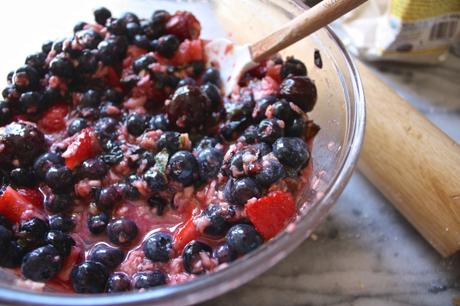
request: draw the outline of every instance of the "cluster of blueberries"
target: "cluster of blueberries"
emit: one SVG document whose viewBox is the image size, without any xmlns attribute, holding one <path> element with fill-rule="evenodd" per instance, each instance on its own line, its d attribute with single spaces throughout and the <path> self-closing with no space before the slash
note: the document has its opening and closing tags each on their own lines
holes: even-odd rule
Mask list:
<svg viewBox="0 0 460 306">
<path fill-rule="evenodd" d="M 94 245 L 86 259 L 71 271 L 71 281 L 75 291 L 83 293 L 114 292 L 158 286 L 167 283 L 167 275 L 161 270 L 135 273 L 131 279 L 125 273 L 111 272 L 124 260 L 126 247 L 137 238 L 139 230 L 135 222 L 127 218 L 111 218 L 111 210 L 124 199 L 143 200 L 160 215 L 171 206 L 172 198 L 177 190 L 171 189 L 171 180 L 183 187 L 203 185 L 221 175 L 227 178 L 223 190 L 224 200 L 230 205 L 210 204 L 199 216 L 209 220 L 202 234 L 218 239 L 225 237 L 225 242 L 214 248 L 201 241 L 194 240 L 187 244 L 182 253 L 184 270 L 193 274 L 203 273 L 205 268 L 195 265 L 203 252 L 220 263 L 229 262 L 255 249 L 263 243 L 263 239 L 253 226 L 241 218 L 239 212 L 248 199 L 262 197 L 269 186 L 284 177 L 294 177 L 308 164 L 309 152 L 304 136 L 312 128 L 304 113 L 313 110 L 316 99 L 316 87 L 308 77 L 305 65 L 295 58 L 276 59 L 275 64 L 281 64 L 279 93 L 256 101 L 243 90 L 239 101 L 222 98 L 220 90 L 221 82 L 218 68 L 206 68 L 203 61 L 196 61 L 179 68 L 169 65 L 165 72 L 148 72 L 156 87 L 173 89 L 173 93 L 160 111 L 154 107 L 146 114 L 130 113 L 121 105 L 139 80 L 139 76 L 149 71 L 149 66 L 158 61 L 150 54 L 141 55 L 133 61 L 131 75 L 121 80 L 125 93 L 92 76 L 102 64 L 119 71 L 130 44 L 171 59 L 184 39 L 191 38 L 190 29 L 175 29 L 175 34 L 166 33 L 166 23 L 172 16 L 164 11 L 156 11 L 150 19 L 140 19 L 132 13 L 125 13 L 119 18 L 113 18 L 109 10 L 101 8 L 94 11 L 96 23 L 106 27 L 110 34 L 104 38 L 85 23 L 76 24 L 73 39 L 46 43 L 40 52 L 27 57 L 25 65 L 8 75 L 8 86 L 1 92 L 5 100 L 0 102 L 0 125 L 6 127 L 0 132 L 2 176 L 3 186 L 45 188 L 44 210 L 49 215 L 47 221 L 36 217 L 13 224 L 0 215 L 0 250 L 0 267 L 20 267 L 23 276 L 34 281 L 46 281 L 57 275 L 75 243 L 70 234 L 76 228 L 71 215 L 75 199 L 74 184 L 82 180 L 103 180 L 110 168 L 125 160 L 132 173 L 116 184 L 92 189 L 91 198 L 93 209 L 88 216 L 87 227 L 93 235 L 105 234 L 113 246 L 103 243 Z M 79 93 L 78 105 L 71 111 L 65 137 L 72 137 L 86 128 L 92 128 L 102 151 L 72 170 L 67 167 L 60 148 L 48 145 L 44 134 L 36 125 L 13 119 L 18 115 L 37 122 L 43 112 L 56 103 L 73 100 L 73 93 Z M 150 235 L 143 243 L 144 256 L 153 262 L 167 262 L 175 256 L 172 234 L 161 231 Z M 151 131 L 162 130 L 153 152 L 128 143 L 119 137 L 123 127 L 132 137 L 139 137 Z M 53 76 L 65 81 L 65 86 L 45 86 L 43 81 Z M 241 87 L 248 87 L 256 72 L 250 71 L 240 80 Z M 144 181 L 151 194 L 145 199 L 135 184 Z M 239 142 L 238 149 L 226 154 L 228 143 Z M 184 144 L 189 138 L 194 145 L 189 151 Z M 188 76 L 182 77 L 185 70 L 189 71 Z M 185 14 L 179 18 L 192 18 Z M 51 53 L 52 61 L 46 62 Z"/>
</svg>

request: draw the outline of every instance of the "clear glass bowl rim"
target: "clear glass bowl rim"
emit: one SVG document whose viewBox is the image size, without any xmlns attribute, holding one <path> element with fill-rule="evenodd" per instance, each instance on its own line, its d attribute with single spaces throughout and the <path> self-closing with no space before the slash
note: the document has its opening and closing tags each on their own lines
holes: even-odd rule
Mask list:
<svg viewBox="0 0 460 306">
<path fill-rule="evenodd" d="M 229 291 L 247 282 L 267 270 L 297 247 L 303 240 L 294 241 L 288 237 L 294 233 L 284 232 L 235 263 L 226 268 L 178 285 L 161 287 L 157 289 L 143 292 L 133 293 L 102 295 L 70 295 L 25 291 L 13 288 L 0 287 L 0 301 L 9 305 L 30 305 L 77 306 L 144 305 L 155 303 L 157 305 L 182 305 L 201 302 Z M 341 193 L 352 174 L 357 162 L 364 138 L 365 122 L 365 102 L 364 93 L 360 76 L 352 58 L 340 40 L 330 27 L 325 27 L 324 29 L 342 52 L 349 70 L 353 86 L 354 106 L 352 117 L 356 120 L 350 122 L 351 126 L 349 130 L 349 143 L 346 149 L 343 161 L 339 168 L 336 176 L 322 198 L 314 206 L 319 206 L 335 201 Z M 307 214 L 303 214 L 296 220 L 294 232 L 305 232 L 308 224 L 304 223 Z M 265 261 L 271 263 L 254 273 L 250 272 L 253 267 Z M 308 9 L 306 5 L 297 0 L 290 0 L 294 4 L 303 9 Z M 270 261 L 281 249 L 285 255 Z"/>
</svg>

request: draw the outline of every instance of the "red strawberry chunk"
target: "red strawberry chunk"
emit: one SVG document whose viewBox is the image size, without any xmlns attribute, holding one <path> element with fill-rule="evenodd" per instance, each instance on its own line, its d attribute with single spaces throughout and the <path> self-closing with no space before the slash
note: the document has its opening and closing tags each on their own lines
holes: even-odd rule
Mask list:
<svg viewBox="0 0 460 306">
<path fill-rule="evenodd" d="M 82 252 L 80 248 L 75 246 L 73 246 L 70 253 L 68 257 L 65 258 L 62 268 L 56 276 L 56 278 L 57 278 L 63 281 L 67 281 L 70 279 L 70 275 L 71 271 L 75 265 L 79 262 L 82 256 Z"/>
<path fill-rule="evenodd" d="M 35 207 L 38 208 L 43 208 L 43 204 L 44 198 L 43 194 L 37 189 L 33 188 L 19 188 L 21 189 L 17 189 L 17 192 L 26 200 Z"/>
<path fill-rule="evenodd" d="M 107 78 L 107 82 L 109 86 L 121 89 L 122 87 L 120 80 L 120 76 L 117 73 L 112 67 L 108 67 L 106 78 Z"/>
<path fill-rule="evenodd" d="M 180 40 L 191 39 L 195 39 L 199 37 L 201 30 L 201 26 L 199 22 L 194 15 L 189 12 L 182 11 L 178 11 L 169 20 L 166 25 L 166 33 L 176 35 Z"/>
<path fill-rule="evenodd" d="M 291 194 L 287 192 L 277 191 L 270 194 L 255 201 L 249 201 L 245 206 L 245 211 L 249 219 L 253 224 L 259 233 L 267 240 L 278 234 L 289 222 L 294 217 L 296 210 L 296 208 L 294 200 Z"/>
<path fill-rule="evenodd" d="M 30 209 L 28 201 L 24 197 L 11 187 L 7 186 L 3 193 L 0 196 L 0 215 L 5 216 L 11 223 L 16 223 L 21 220 L 21 217 L 25 210 Z"/>
<path fill-rule="evenodd" d="M 93 132 L 90 128 L 84 128 L 78 135 L 74 136 L 73 140 L 66 150 L 61 156 L 65 159 L 65 163 L 68 168 L 72 170 L 73 169 L 84 161 L 95 155 L 99 150 L 96 137 Z"/>
<path fill-rule="evenodd" d="M 179 228 L 175 232 L 173 241 L 173 246 L 176 252 L 181 252 L 187 243 L 197 238 L 200 234 L 195 225 L 193 221 L 193 218 L 190 218 Z"/>
<path fill-rule="evenodd" d="M 50 107 L 43 115 L 38 121 L 38 126 L 46 132 L 50 133 L 57 132 L 62 130 L 66 127 L 66 123 L 65 118 L 68 112 L 68 107 L 65 103 L 60 103 Z"/>
<path fill-rule="evenodd" d="M 278 64 L 279 65 L 274 65 L 269 67 L 267 70 L 267 76 L 271 77 L 274 80 L 279 84 L 281 83 L 281 78 L 280 73 L 282 65 Z"/>
</svg>

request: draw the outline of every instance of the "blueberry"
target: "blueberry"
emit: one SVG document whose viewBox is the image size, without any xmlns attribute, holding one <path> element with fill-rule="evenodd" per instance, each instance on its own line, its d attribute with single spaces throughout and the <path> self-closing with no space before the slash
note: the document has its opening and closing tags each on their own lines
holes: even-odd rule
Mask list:
<svg viewBox="0 0 460 306">
<path fill-rule="evenodd" d="M 16 241 L 11 241 L 10 243 L 2 247 L 2 251 L 0 255 L 0 267 L 13 268 L 19 267 L 21 264 L 23 258 L 26 253 L 26 249 Z"/>
<path fill-rule="evenodd" d="M 95 262 L 101 263 L 109 270 L 113 270 L 119 266 L 123 261 L 125 256 L 122 250 L 110 246 L 105 244 L 96 244 L 90 251 L 88 256 L 88 260 Z"/>
<path fill-rule="evenodd" d="M 259 173 L 255 174 L 255 180 L 257 184 L 261 186 L 268 187 L 283 177 L 285 173 L 283 165 L 275 158 L 267 158 L 262 161 L 262 168 Z"/>
<path fill-rule="evenodd" d="M 104 64 L 109 65 L 119 62 L 126 52 L 128 44 L 126 40 L 119 36 L 114 36 L 116 37 L 111 37 L 107 39 L 100 42 L 98 46 L 98 54 L 99 58 Z"/>
<path fill-rule="evenodd" d="M 155 232 L 146 239 L 144 243 L 143 250 L 146 258 L 150 259 L 153 262 L 167 262 L 173 256 L 172 237 L 169 233 L 161 232 Z"/>
<path fill-rule="evenodd" d="M 47 41 L 43 43 L 41 49 L 43 53 L 48 54 L 51 50 L 53 43 L 53 41 Z"/>
<path fill-rule="evenodd" d="M 61 58 L 57 57 L 50 62 L 50 72 L 54 75 L 65 78 L 70 78 L 73 76 L 74 68 L 72 63 L 71 61 L 65 58 Z"/>
<path fill-rule="evenodd" d="M 42 102 L 45 108 L 57 102 L 62 99 L 61 92 L 60 94 L 60 89 L 56 88 L 48 87 L 43 91 L 42 96 Z"/>
<path fill-rule="evenodd" d="M 111 11 L 104 7 L 98 7 L 100 8 L 95 9 L 93 13 L 94 14 L 94 18 L 97 23 L 103 26 L 105 26 L 107 20 L 112 16 Z"/>
<path fill-rule="evenodd" d="M 295 169 L 299 169 L 305 166 L 308 161 L 310 157 L 307 145 L 303 139 L 295 137 L 282 137 L 277 140 L 273 145 L 273 152 L 278 159 L 283 165 L 291 167 Z"/>
<path fill-rule="evenodd" d="M 201 179 L 206 180 L 215 178 L 219 172 L 224 158 L 223 154 L 221 151 L 214 148 L 211 148 L 200 151 L 197 157 L 197 161 L 199 166 L 199 171 Z"/>
<path fill-rule="evenodd" d="M 108 272 L 106 268 L 102 264 L 95 262 L 90 261 L 86 261 L 74 267 L 71 272 L 70 277 L 73 289 L 78 293 L 101 293 L 105 291 L 106 286 L 108 279 Z"/>
<path fill-rule="evenodd" d="M 196 158 L 190 152 L 186 151 L 178 151 L 171 157 L 168 163 L 169 169 L 169 175 L 175 180 L 181 183 L 185 186 L 189 186 L 193 184 L 197 179 L 199 175 L 198 164 Z"/>
<path fill-rule="evenodd" d="M 101 98 L 100 93 L 96 90 L 92 89 L 88 89 L 81 97 L 81 99 L 79 105 L 82 107 L 96 107 L 100 104 L 101 100 Z"/>
<path fill-rule="evenodd" d="M 20 97 L 18 106 L 21 112 L 25 114 L 32 115 L 34 115 L 38 113 L 42 110 L 42 96 L 40 93 L 36 92 L 25 92 Z"/>
<path fill-rule="evenodd" d="M 138 73 L 143 70 L 148 70 L 150 65 L 158 61 L 151 55 L 149 54 L 145 54 L 135 59 L 132 65 L 132 68 L 135 73 Z"/>
<path fill-rule="evenodd" d="M 25 255 L 22 261 L 21 267 L 21 271 L 24 277 L 33 281 L 38 282 L 45 282 L 53 277 L 58 273 L 62 266 L 62 257 L 56 249 L 56 248 L 51 245 L 46 245 L 36 249 Z"/>
<path fill-rule="evenodd" d="M 225 243 L 216 247 L 213 251 L 213 257 L 217 259 L 219 264 L 232 262 L 233 261 L 237 259 L 238 255 L 235 251 L 228 246 L 229 245 Z"/>
<path fill-rule="evenodd" d="M 120 18 L 118 19 L 116 19 L 111 18 L 107 20 L 106 25 L 108 31 L 112 34 L 116 36 L 123 36 L 127 34 L 126 27 L 126 21 Z"/>
<path fill-rule="evenodd" d="M 139 48 L 151 51 L 151 42 L 147 36 L 145 35 L 135 35 L 133 39 L 133 44 Z M 142 29 L 141 30 L 142 32 Z"/>
<path fill-rule="evenodd" d="M 251 144 L 255 143 L 258 139 L 258 127 L 254 125 L 251 125 L 247 127 L 239 139 L 239 141 L 244 142 L 247 144 Z"/>
<path fill-rule="evenodd" d="M 73 32 L 76 33 L 84 29 L 84 28 L 89 24 L 83 21 L 81 21 L 76 24 L 75 25 L 73 28 Z"/>
<path fill-rule="evenodd" d="M 196 85 L 196 81 L 192 78 L 188 77 L 186 77 L 182 79 L 178 82 L 177 87 L 179 87 L 187 85 L 194 85 L 192 86 Z"/>
<path fill-rule="evenodd" d="M 228 141 L 234 140 L 238 137 L 239 133 L 247 127 L 247 119 L 242 119 L 244 120 L 231 121 L 227 121 L 220 125 L 220 134 L 222 138 Z"/>
<path fill-rule="evenodd" d="M 208 235 L 216 237 L 220 237 L 224 235 L 227 231 L 229 229 L 231 220 L 235 217 L 236 213 L 235 207 L 231 206 L 221 206 L 217 204 L 210 204 L 204 211 L 202 214 L 202 217 L 208 220 L 207 226 L 205 227 L 203 232 Z"/>
<path fill-rule="evenodd" d="M 226 184 L 224 190 L 224 197 L 227 202 L 231 204 L 243 205 L 250 199 L 254 197 L 258 199 L 261 195 L 260 189 L 254 179 L 247 177 L 248 178 L 236 179 L 229 179 Z"/>
<path fill-rule="evenodd" d="M 93 215 L 88 217 L 87 224 L 88 228 L 91 233 L 96 235 L 101 233 L 105 231 L 109 222 L 109 218 L 107 214 L 103 212 L 100 213 L 95 215 Z"/>
<path fill-rule="evenodd" d="M 202 77 L 202 80 L 204 84 L 209 83 L 213 84 L 220 88 L 222 84 L 221 77 L 220 79 L 220 74 L 219 70 L 213 67 L 209 67 L 204 73 Z"/>
<path fill-rule="evenodd" d="M 79 44 L 83 46 L 84 49 L 96 49 L 98 45 L 102 40 L 103 39 L 100 34 L 91 29 L 86 29 L 88 30 L 81 30 L 77 32 L 76 32 L 75 36 L 78 41 Z"/>
<path fill-rule="evenodd" d="M 35 217 L 28 220 L 20 221 L 17 236 L 21 244 L 25 246 L 30 249 L 43 244 L 45 236 L 49 229 L 47 222 L 41 219 Z"/>
<path fill-rule="evenodd" d="M 67 211 L 69 211 L 73 206 L 73 201 L 72 197 L 68 194 L 57 194 L 49 196 L 46 197 L 44 202 L 44 206 L 48 212 L 55 213 L 61 213 Z"/>
<path fill-rule="evenodd" d="M 166 132 L 162 133 L 156 144 L 157 150 L 157 151 L 161 151 L 165 148 L 167 150 L 169 154 L 173 154 L 179 150 L 180 148 L 180 138 L 181 134 L 177 132 L 164 131 Z"/>
<path fill-rule="evenodd" d="M 13 81 L 13 79 L 14 71 L 10 71 L 7 75 L 6 79 L 9 86 L 10 85 L 11 85 Z"/>
<path fill-rule="evenodd" d="M 258 136 L 260 140 L 269 144 L 271 144 L 284 135 L 284 129 L 278 119 L 264 119 L 259 123 L 258 132 Z"/>
<path fill-rule="evenodd" d="M 260 120 L 264 118 L 266 118 L 265 114 L 268 107 L 271 105 L 275 104 L 278 100 L 278 98 L 270 95 L 262 98 L 256 102 L 255 110 L 256 115 L 256 119 Z"/>
<path fill-rule="evenodd" d="M 113 208 L 121 199 L 121 195 L 117 189 L 116 186 L 112 185 L 107 187 L 102 188 L 97 198 L 96 203 L 97 207 L 102 210 L 109 210 Z"/>
<path fill-rule="evenodd" d="M 166 175 L 164 173 L 153 167 L 152 167 L 145 173 L 143 177 L 147 184 L 151 192 L 157 192 L 165 190 L 167 186 L 168 182 Z"/>
<path fill-rule="evenodd" d="M 12 110 L 8 102 L 4 101 L 0 101 L 0 126 L 2 126 L 10 122 L 12 118 Z"/>
<path fill-rule="evenodd" d="M 101 158 L 95 157 L 97 158 L 92 158 L 87 160 L 82 163 L 80 170 L 80 174 L 83 178 L 94 179 L 101 179 L 104 177 L 108 170 L 107 166 Z"/>
<path fill-rule="evenodd" d="M 61 256 L 66 257 L 70 254 L 72 246 L 76 245 L 74 240 L 71 236 L 60 231 L 49 231 L 46 236 L 45 239 L 45 244 L 48 244 L 54 246 Z"/>
<path fill-rule="evenodd" d="M 138 233 L 138 229 L 136 224 L 133 221 L 126 218 L 121 218 L 117 219 L 114 219 L 110 221 L 107 227 L 107 233 L 109 240 L 113 243 L 117 245 L 126 245 L 132 242 L 136 237 Z"/>
<path fill-rule="evenodd" d="M 102 99 L 103 97 L 103 101 L 106 101 L 111 102 L 115 104 L 120 104 L 123 100 L 123 95 L 120 91 L 110 88 L 104 92 Z"/>
<path fill-rule="evenodd" d="M 219 143 L 218 139 L 214 138 L 216 137 L 205 136 L 198 141 L 194 148 L 195 153 L 196 152 L 199 152 L 205 149 L 211 148 L 215 148 Z"/>
<path fill-rule="evenodd" d="M 33 171 L 32 171 L 28 168 L 14 168 L 10 173 L 10 178 L 11 182 L 17 186 L 28 187 L 29 187 L 33 186 L 35 182 L 34 175 Z"/>
<path fill-rule="evenodd" d="M 3 89 L 2 93 L 2 97 L 9 103 L 17 103 L 21 94 L 18 88 L 14 85 L 9 85 Z"/>
<path fill-rule="evenodd" d="M 161 130 L 165 131 L 169 129 L 170 125 L 170 124 L 169 120 L 165 114 L 157 114 L 159 115 L 154 115 L 149 122 L 149 128 L 155 130 Z"/>
<path fill-rule="evenodd" d="M 164 198 L 157 196 L 153 196 L 149 198 L 148 198 L 147 202 L 149 206 L 156 209 L 156 213 L 158 216 L 162 216 L 164 211 L 164 210 L 168 204 L 167 200 L 164 199 Z"/>
<path fill-rule="evenodd" d="M 279 92 L 281 97 L 297 105 L 301 109 L 306 112 L 310 112 L 314 107 L 316 103 L 317 99 L 317 90 L 315 85 L 313 81 L 309 78 L 305 76 L 292 76 L 284 79 L 280 86 Z"/>
<path fill-rule="evenodd" d="M 46 60 L 47 54 L 46 54 L 42 52 L 38 52 L 30 55 L 26 57 L 25 64 L 27 65 L 34 68 L 40 75 L 44 74 L 46 65 Z"/>
<path fill-rule="evenodd" d="M 129 182 L 124 182 L 117 184 L 117 188 L 122 196 L 122 198 L 124 198 L 135 201 L 136 199 L 137 201 L 140 197 L 140 194 L 137 188 L 134 186 Z"/>
<path fill-rule="evenodd" d="M 141 32 L 141 28 L 139 24 L 134 22 L 130 22 L 126 24 L 126 29 L 128 37 L 132 39 L 135 36 Z"/>
<path fill-rule="evenodd" d="M 209 119 L 212 110 L 210 108 L 211 102 L 207 96 L 202 92 L 200 88 L 196 86 L 187 85 L 177 88 L 173 95 L 171 100 L 166 109 L 169 120 L 173 123 L 180 129 L 188 130 L 192 128 L 197 129 L 202 129 L 206 124 Z"/>
<path fill-rule="evenodd" d="M 133 275 L 133 287 L 136 289 L 147 289 L 167 284 L 166 283 L 166 275 L 160 270 L 156 269 L 152 271 L 138 272 Z"/>
<path fill-rule="evenodd" d="M 287 127 L 285 131 L 286 136 L 293 137 L 302 137 L 305 135 L 306 127 L 307 126 L 305 121 L 302 117 L 298 117 L 293 119 L 292 121 Z"/>
<path fill-rule="evenodd" d="M 34 171 L 36 176 L 40 179 L 44 179 L 46 174 L 51 167 L 53 167 L 63 165 L 64 161 L 62 157 L 55 153 L 53 153 L 49 152 L 51 153 L 46 153 L 37 158 L 33 166 Z"/>
<path fill-rule="evenodd" d="M 22 90 L 20 91 L 25 91 L 28 89 L 36 89 L 39 84 L 39 75 L 37 71 L 32 67 L 26 65 L 21 67 L 16 70 L 13 76 L 13 83 L 17 89 Z"/>
<path fill-rule="evenodd" d="M 174 35 L 169 34 L 161 37 L 158 40 L 157 47 L 156 45 L 155 51 L 159 53 L 162 56 L 166 58 L 172 58 L 177 50 L 180 44 L 180 40 Z"/>
<path fill-rule="evenodd" d="M 5 228 L 10 230 L 12 229 L 12 225 L 10 221 L 5 217 L 1 215 L 0 216 L 0 226 L 6 227 Z"/>
<path fill-rule="evenodd" d="M 126 126 L 129 133 L 130 134 L 137 137 L 141 135 L 145 130 L 147 126 L 146 120 L 145 116 L 144 116 L 140 114 L 134 113 L 130 115 L 129 115 L 126 122 Z"/>
<path fill-rule="evenodd" d="M 286 61 L 283 64 L 281 68 L 280 75 L 282 79 L 283 79 L 289 76 L 306 76 L 307 74 L 307 69 L 305 65 L 302 61 L 298 60 L 293 57 L 287 57 Z"/>
<path fill-rule="evenodd" d="M 56 54 L 58 54 L 62 52 L 64 40 L 61 40 L 53 42 L 52 49 L 52 50 L 56 52 Z"/>
<path fill-rule="evenodd" d="M 231 227 L 228 232 L 226 236 L 226 242 L 230 248 L 236 252 L 240 255 L 244 255 L 256 249 L 263 243 L 263 239 L 260 235 L 255 229 L 252 225 L 244 224 L 238 224 Z"/>
<path fill-rule="evenodd" d="M 4 147 L 2 151 L 2 156 L 10 156 L 12 160 L 17 160 L 16 166 L 25 166 L 31 164 L 45 149 L 46 145 L 44 135 L 34 125 L 23 122 L 12 122 L 5 127 L 3 131 L 0 131 L 0 141 Z"/>
<path fill-rule="evenodd" d="M 55 214 L 57 215 L 51 215 L 48 220 L 50 230 L 53 230 L 65 232 L 70 232 L 75 228 L 75 224 L 73 220 L 68 216 L 60 214 Z"/>
<path fill-rule="evenodd" d="M 200 241 L 193 240 L 187 244 L 184 249 L 182 254 L 184 270 L 191 274 L 200 274 L 205 272 L 205 267 L 202 265 L 195 264 L 202 259 L 200 253 L 204 253 L 210 258 L 212 254 L 212 250 L 210 246 Z"/>
<path fill-rule="evenodd" d="M 163 26 L 163 29 L 155 28 L 152 21 L 150 20 L 141 20 L 140 23 L 141 32 L 150 40 L 155 39 L 159 37 L 163 34 L 164 28 Z"/>
<path fill-rule="evenodd" d="M 192 72 L 194 77 L 199 77 L 204 71 L 206 67 L 206 66 L 205 62 L 201 60 L 195 60 L 190 63 L 190 68 L 191 66 Z"/>
<path fill-rule="evenodd" d="M 223 102 L 220 92 L 219 88 L 215 85 L 211 83 L 207 83 L 203 85 L 202 84 L 201 89 L 206 96 L 208 97 L 211 102 L 211 106 L 214 111 L 216 111 L 222 108 Z"/>
<path fill-rule="evenodd" d="M 128 275 L 124 273 L 120 272 L 116 272 L 111 275 L 108 280 L 107 285 L 107 293 L 123 292 L 130 291 L 131 289 L 131 281 Z"/>
<path fill-rule="evenodd" d="M 171 17 L 171 16 L 167 11 L 163 10 L 156 10 L 152 15 L 151 19 L 153 32 L 152 35 L 154 36 L 151 38 L 156 38 L 162 35 L 165 30 L 166 23 L 168 22 Z"/>
<path fill-rule="evenodd" d="M 0 225 L 0 248 L 2 249 L 8 245 L 12 240 L 13 238 L 13 234 L 11 230 L 2 225 Z"/>
<path fill-rule="evenodd" d="M 123 19 L 127 24 L 130 23 L 135 23 L 139 24 L 139 19 L 137 15 L 131 12 L 126 12 L 122 14 L 121 19 Z"/>
<path fill-rule="evenodd" d="M 117 128 L 118 122 L 114 119 L 110 117 L 103 117 L 96 122 L 95 127 L 96 133 L 102 138 L 106 138 L 110 139 L 114 137 L 117 131 Z"/>
<path fill-rule="evenodd" d="M 252 115 L 254 111 L 254 108 L 256 103 L 251 92 L 247 91 L 243 91 L 239 100 L 238 103 L 226 103 L 225 106 L 227 115 L 227 119 L 231 121 L 242 120 L 250 121 L 252 119 Z"/>
<path fill-rule="evenodd" d="M 280 119 L 284 121 L 286 123 L 284 124 L 289 124 L 293 119 L 295 115 L 294 111 L 290 108 L 290 103 L 283 99 L 284 100 L 280 100 L 274 104 L 273 104 L 272 108 L 272 112 L 275 117 Z"/>
<path fill-rule="evenodd" d="M 65 191 L 71 189 L 73 182 L 73 175 L 71 170 L 64 166 L 58 167 L 51 167 L 47 172 L 45 176 L 45 183 L 55 191 Z"/>
</svg>

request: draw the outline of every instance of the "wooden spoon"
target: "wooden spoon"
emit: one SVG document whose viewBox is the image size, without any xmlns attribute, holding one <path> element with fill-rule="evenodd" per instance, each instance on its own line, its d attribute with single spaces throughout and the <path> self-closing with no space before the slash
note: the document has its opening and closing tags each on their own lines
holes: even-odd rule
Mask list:
<svg viewBox="0 0 460 306">
<path fill-rule="evenodd" d="M 207 57 L 209 63 L 218 63 L 221 77 L 225 82 L 224 91 L 226 95 L 230 94 L 237 83 L 241 75 L 261 61 L 271 56 L 330 23 L 368 0 L 325 0 L 295 18 L 278 30 L 256 42 L 250 45 L 238 46 L 234 45 L 230 40 L 224 39 L 217 39 L 212 41 L 206 45 L 205 50 Z"/>
</svg>

